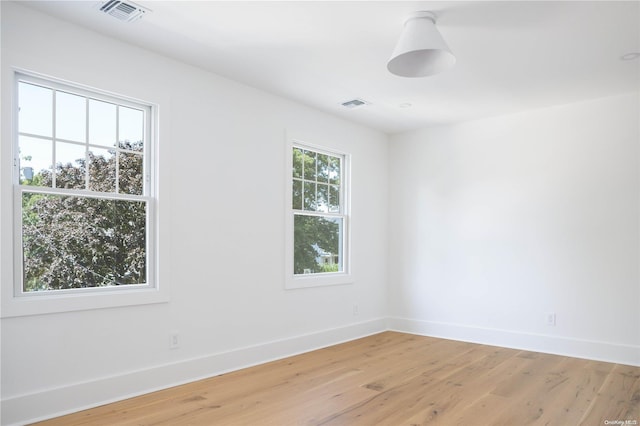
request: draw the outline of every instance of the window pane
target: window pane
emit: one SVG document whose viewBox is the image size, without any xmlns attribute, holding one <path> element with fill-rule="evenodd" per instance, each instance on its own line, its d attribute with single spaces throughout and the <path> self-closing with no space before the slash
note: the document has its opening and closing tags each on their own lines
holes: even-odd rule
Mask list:
<svg viewBox="0 0 640 426">
<path fill-rule="evenodd" d="M 56 138 L 85 142 L 86 138 L 86 98 L 59 91 L 56 94 Z"/>
<path fill-rule="evenodd" d="M 340 177 L 341 173 L 340 166 L 340 159 L 336 157 L 330 157 L 329 172 L 329 182 L 333 184 L 340 185 Z"/>
<path fill-rule="evenodd" d="M 316 180 L 316 152 L 310 151 L 304 151 L 304 180 Z"/>
<path fill-rule="evenodd" d="M 20 82 L 18 86 L 19 94 L 19 132 L 51 137 L 53 125 L 53 90 L 26 83 Z"/>
<path fill-rule="evenodd" d="M 115 150 L 93 148 L 88 152 L 89 168 L 89 189 L 93 191 L 106 192 L 115 192 L 116 173 L 115 158 Z"/>
<path fill-rule="evenodd" d="M 51 140 L 20 136 L 19 141 L 20 175 L 20 185 L 27 185 L 51 187 L 52 183 L 51 167 L 52 165 L 52 142 Z"/>
<path fill-rule="evenodd" d="M 23 213 L 23 225 L 22 229 L 24 277 L 23 288 L 24 292 L 77 288 L 97 287 L 130 284 L 142 284 L 146 282 L 146 203 L 134 201 L 106 200 L 82 197 L 27 193 L 23 193 L 22 201 Z"/>
<path fill-rule="evenodd" d="M 118 178 L 119 186 L 119 192 L 128 194 L 139 195 L 143 195 L 143 166 L 142 155 L 138 154 L 121 152 L 119 155 L 118 168 L 119 166 L 119 174 Z"/>
<path fill-rule="evenodd" d="M 84 189 L 86 186 L 86 172 L 85 145 L 81 145 L 62 142 L 56 142 L 56 188 L 65 188 Z"/>
<path fill-rule="evenodd" d="M 329 212 L 335 213 L 340 211 L 340 191 L 339 186 L 331 185 L 329 188 L 329 199 L 328 206 Z"/>
<path fill-rule="evenodd" d="M 304 155 L 302 150 L 297 148 L 293 148 L 292 158 L 293 162 L 293 178 L 302 178 L 303 159 Z"/>
<path fill-rule="evenodd" d="M 312 182 L 307 182 L 303 182 L 304 192 L 304 204 L 303 209 L 309 211 L 316 211 L 316 184 Z"/>
<path fill-rule="evenodd" d="M 317 154 L 317 181 L 325 183 L 328 182 L 329 174 L 329 156 L 322 154 Z"/>
<path fill-rule="evenodd" d="M 119 115 L 118 126 L 118 134 L 119 146 L 124 149 L 138 151 L 143 151 L 144 116 L 143 111 L 126 107 L 120 106 L 118 108 Z"/>
<path fill-rule="evenodd" d="M 89 143 L 92 144 L 107 146 L 114 146 L 116 139 L 116 105 L 110 103 L 89 99 Z"/>
<path fill-rule="evenodd" d="M 295 179 L 293 180 L 292 195 L 292 208 L 294 209 L 301 210 L 303 206 L 302 203 L 302 181 Z"/>
<path fill-rule="evenodd" d="M 328 272 L 342 272 L 342 260 L 341 237 L 343 225 L 341 218 L 327 218 L 314 216 L 294 215 L 294 274 L 310 274 Z"/>
<path fill-rule="evenodd" d="M 328 212 L 329 210 L 328 202 L 329 196 L 329 187 L 330 186 L 318 183 L 317 186 L 317 204 L 316 211 L 321 212 Z"/>
</svg>

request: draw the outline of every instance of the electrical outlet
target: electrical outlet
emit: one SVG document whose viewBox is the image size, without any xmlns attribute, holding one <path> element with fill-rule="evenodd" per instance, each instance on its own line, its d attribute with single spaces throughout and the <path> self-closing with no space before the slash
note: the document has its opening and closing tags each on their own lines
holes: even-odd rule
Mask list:
<svg viewBox="0 0 640 426">
<path fill-rule="evenodd" d="M 170 338 L 169 347 L 171 349 L 175 349 L 179 348 L 179 334 L 176 332 L 170 334 Z"/>
<path fill-rule="evenodd" d="M 546 324 L 550 326 L 555 326 L 556 324 L 556 314 L 553 312 L 547 312 L 545 313 L 546 319 Z"/>
</svg>

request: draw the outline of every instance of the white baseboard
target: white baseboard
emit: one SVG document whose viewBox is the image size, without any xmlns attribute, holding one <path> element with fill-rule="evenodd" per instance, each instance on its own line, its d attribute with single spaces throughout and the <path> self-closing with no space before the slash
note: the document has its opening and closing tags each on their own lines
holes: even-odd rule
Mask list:
<svg viewBox="0 0 640 426">
<path fill-rule="evenodd" d="M 400 318 L 389 318 L 389 329 L 394 331 L 469 342 L 567 356 L 636 366 L 640 366 L 640 346 L 618 344 L 609 342 L 593 341 L 539 334 L 519 332 L 447 323 Z"/>
<path fill-rule="evenodd" d="M 380 318 L 346 326 L 269 342 L 225 352 L 130 372 L 116 376 L 100 378 L 93 380 L 8 398 L 1 401 L 1 424 L 6 426 L 13 425 L 21 425 L 86 409 L 213 376 L 337 344 L 374 334 L 387 330 L 387 318 Z"/>
</svg>

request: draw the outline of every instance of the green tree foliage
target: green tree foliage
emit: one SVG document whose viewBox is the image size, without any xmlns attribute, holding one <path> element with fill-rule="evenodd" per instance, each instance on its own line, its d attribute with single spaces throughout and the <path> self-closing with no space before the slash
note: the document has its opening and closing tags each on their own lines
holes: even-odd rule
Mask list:
<svg viewBox="0 0 640 426">
<path fill-rule="evenodd" d="M 85 196 L 46 194 L 24 191 L 23 196 L 23 237 L 24 291 L 48 290 L 93 287 L 146 283 L 146 203 L 139 201 L 115 200 Z M 55 187 L 61 188 L 85 189 L 87 173 L 91 191 L 114 192 L 117 183 L 121 193 L 142 194 L 143 170 L 142 156 L 120 151 L 117 163 L 114 149 L 108 156 L 88 154 L 88 170 L 85 159 L 78 159 L 75 163 L 57 164 L 55 170 Z M 50 171 L 44 169 L 22 184 L 39 186 L 52 187 L 53 177 Z M 141 143 L 122 142 L 120 147 L 132 151 L 141 151 Z M 116 163 L 120 172 L 116 178 Z"/>
<path fill-rule="evenodd" d="M 318 260 L 323 259 L 322 255 L 332 257 L 339 252 L 339 244 L 340 240 L 339 231 L 339 219 L 328 219 L 323 217 L 300 215 L 295 215 L 294 220 L 294 274 L 310 273 L 329 272 L 337 272 L 339 266 L 335 263 L 325 264 Z"/>
</svg>

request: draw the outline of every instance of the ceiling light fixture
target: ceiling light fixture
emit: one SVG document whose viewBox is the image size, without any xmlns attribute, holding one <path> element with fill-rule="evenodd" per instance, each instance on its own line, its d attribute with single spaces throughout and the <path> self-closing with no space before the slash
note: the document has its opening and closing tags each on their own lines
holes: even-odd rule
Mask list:
<svg viewBox="0 0 640 426">
<path fill-rule="evenodd" d="M 436 16 L 433 12 L 425 11 L 420 11 L 412 14 L 406 20 L 399 40 L 387 65 L 388 70 L 393 74 L 404 77 L 422 77 L 436 74 L 454 65 L 457 60 L 435 26 Z"/>
</svg>

